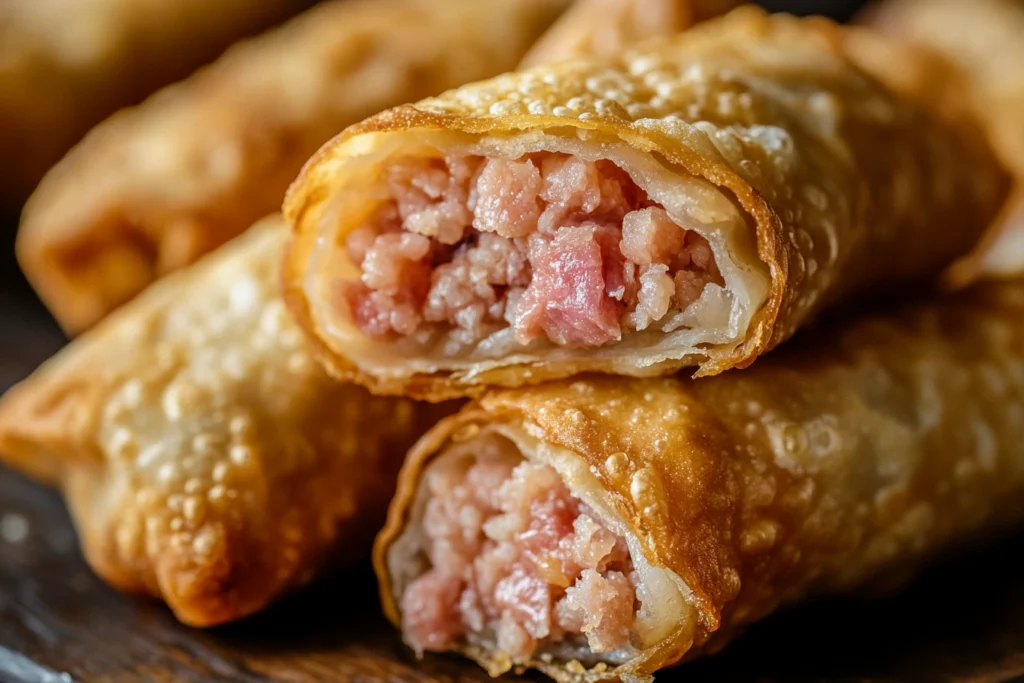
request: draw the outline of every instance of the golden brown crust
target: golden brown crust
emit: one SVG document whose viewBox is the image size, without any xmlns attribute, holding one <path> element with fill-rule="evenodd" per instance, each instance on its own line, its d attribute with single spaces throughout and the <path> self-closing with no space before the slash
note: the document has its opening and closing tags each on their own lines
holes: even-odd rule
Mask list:
<svg viewBox="0 0 1024 683">
<path fill-rule="evenodd" d="M 1019 498 L 1024 486 L 1024 461 L 1019 448 L 1024 432 L 1021 410 L 1024 388 L 1024 285 L 1012 283 L 980 287 L 945 300 L 906 306 L 847 325 L 827 327 L 795 341 L 745 371 L 700 380 L 594 378 L 491 393 L 426 434 L 409 455 L 386 526 L 375 546 L 375 560 L 382 586 L 391 586 L 384 558 L 403 527 L 424 466 L 469 426 L 513 425 L 545 443 L 567 449 L 583 459 L 653 565 L 667 567 L 684 579 L 702 616 L 701 630 L 689 652 L 665 652 L 612 673 L 645 675 L 689 657 L 719 648 L 744 625 L 807 595 L 844 590 L 911 572 L 940 550 L 1022 520 Z M 385 612 L 398 624 L 397 598 L 384 589 Z M 563 681 L 603 677 L 575 674 L 566 666 L 555 676 Z"/>
<path fill-rule="evenodd" d="M 280 218 L 270 219 L 193 267 L 161 282 L 54 358 L 0 400 L 0 453 L 9 463 L 63 489 L 89 561 L 97 572 L 118 588 L 163 597 L 183 622 L 202 627 L 233 620 L 258 610 L 282 594 L 308 581 L 330 556 L 354 557 L 363 553 L 392 492 L 400 457 L 416 437 L 452 408 L 416 406 L 408 400 L 375 398 L 359 387 L 331 382 L 312 359 L 277 294 L 277 263 L 287 232 Z"/>
<path fill-rule="evenodd" d="M 956 97 L 964 104 L 975 107 L 979 117 L 984 123 L 992 145 L 1002 161 L 1016 175 L 1017 195 L 1024 194 L 1020 186 L 1024 180 L 1024 76 L 1020 66 L 1024 61 L 1024 4 L 1013 0 L 980 0 L 963 4 L 955 0 L 886 0 L 872 4 L 859 20 L 879 31 L 934 50 L 959 65 L 971 78 L 956 89 Z M 959 263 L 949 278 L 953 283 L 961 285 L 985 275 L 1018 276 L 1024 271 L 1024 202 L 1019 196 L 1011 202 L 970 257 Z M 889 72 L 903 72 L 903 62 L 890 62 Z"/>
<path fill-rule="evenodd" d="M 79 332 L 143 289 L 149 282 L 183 266 L 244 230 L 255 220 L 279 208 L 286 187 L 312 152 L 339 129 L 385 108 L 512 68 L 539 33 L 554 19 L 568 0 L 444 0 L 343 0 L 323 4 L 281 28 L 237 46 L 211 66 L 100 125 L 47 176 L 24 212 L 18 246 L 20 262 L 33 285 L 67 331 Z"/>
<path fill-rule="evenodd" d="M 772 282 L 767 302 L 756 313 L 742 345 L 710 350 L 700 362 L 699 376 L 745 366 L 793 334 L 808 319 L 837 300 L 929 276 L 969 249 L 998 209 L 1008 181 L 972 121 L 953 111 L 941 118 L 916 98 L 898 96 L 850 63 L 844 31 L 825 20 L 801 20 L 745 8 L 716 21 L 708 22 L 671 41 L 649 44 L 607 60 L 578 60 L 473 84 L 411 106 L 396 108 L 349 128 L 314 155 L 286 197 L 285 214 L 296 233 L 284 272 L 289 304 L 302 317 L 307 335 L 320 337 L 329 369 L 340 376 L 355 376 L 376 391 L 406 390 L 430 399 L 478 393 L 481 389 L 440 372 L 410 378 L 382 380 L 356 371 L 321 325 L 311 325 L 304 284 L 327 201 L 344 181 L 346 158 L 381 143 L 395 131 L 453 131 L 468 136 L 513 136 L 525 130 L 588 130 L 667 160 L 677 171 L 703 178 L 728 192 L 745 212 L 756 237 L 758 258 L 769 268 Z M 520 384 L 608 368 L 582 354 L 571 362 L 525 368 L 512 366 L 473 374 L 473 384 Z M 691 357 L 635 369 L 637 374 L 671 371 L 696 362 Z"/>
<path fill-rule="evenodd" d="M 0 158 L 5 159 L 0 171 L 0 202 L 16 209 L 50 166 L 91 127 L 122 106 L 134 104 L 156 89 L 188 75 L 192 70 L 212 59 L 234 41 L 260 31 L 309 6 L 309 0 L 219 0 L 183 0 L 172 4 L 147 0 L 96 0 L 68 3 L 61 0 L 31 0 L 0 3 L 0 44 L 5 52 L 0 67 Z"/>
</svg>

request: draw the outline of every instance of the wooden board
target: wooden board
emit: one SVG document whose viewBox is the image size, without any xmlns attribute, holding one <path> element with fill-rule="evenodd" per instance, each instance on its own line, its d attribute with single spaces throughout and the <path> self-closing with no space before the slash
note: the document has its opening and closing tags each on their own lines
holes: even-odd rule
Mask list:
<svg viewBox="0 0 1024 683">
<path fill-rule="evenodd" d="M 54 683 L 105 681 L 201 682 L 220 681 L 301 683 L 344 682 L 481 683 L 490 679 L 474 665 L 451 657 L 432 656 L 417 662 L 379 613 L 373 576 L 366 566 L 326 580 L 264 613 L 238 624 L 202 632 L 183 627 L 159 604 L 118 594 L 92 575 L 80 557 L 73 531 L 58 495 L 0 467 L 0 683 Z M 872 601 L 851 599 L 830 601 L 783 613 L 756 626 L 721 655 L 659 676 L 659 683 L 847 681 L 1006 681 L 1024 673 L 1024 540 L 1019 537 L 933 568 L 897 598 Z M 0 390 L 24 375 L 64 343 L 58 331 L 14 273 L 9 257 L 0 260 Z"/>
</svg>

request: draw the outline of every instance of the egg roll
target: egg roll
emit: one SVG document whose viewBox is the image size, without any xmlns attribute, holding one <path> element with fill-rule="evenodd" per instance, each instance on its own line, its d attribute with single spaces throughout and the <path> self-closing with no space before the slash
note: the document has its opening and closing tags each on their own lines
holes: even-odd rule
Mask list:
<svg viewBox="0 0 1024 683">
<path fill-rule="evenodd" d="M 1014 195 L 978 250 L 956 268 L 951 278 L 957 284 L 983 276 L 1014 277 L 1024 273 L 1024 123 L 1024 41 L 1024 3 L 1017 0 L 981 0 L 966 3 L 955 0 L 884 0 L 871 4 L 858 21 L 881 32 L 934 50 L 961 67 L 973 80 L 959 92 L 961 99 L 972 102 L 984 124 L 994 150 L 1016 179 Z M 902 62 L 887 65 L 894 73 L 902 70 Z"/>
<path fill-rule="evenodd" d="M 267 213 L 279 211 L 285 190 L 310 155 L 340 129 L 381 110 L 513 68 L 539 34 L 555 19 L 569 0 L 340 0 L 320 5 L 282 27 L 234 47 L 212 65 L 99 125 L 52 170 L 32 197 L 23 214 L 17 247 L 20 263 L 35 289 L 67 332 L 80 332 L 141 291 L 148 283 L 186 264 L 236 235 Z"/>
<path fill-rule="evenodd" d="M 591 371 L 648 377 L 695 365 L 700 376 L 749 365 L 824 308 L 842 299 L 906 288 L 938 271 L 975 242 L 1005 196 L 1007 178 L 967 111 L 942 111 L 901 95 L 867 75 L 847 58 L 844 30 L 826 20 L 797 18 L 742 8 L 671 38 L 645 43 L 615 56 L 582 58 L 499 77 L 383 113 L 347 129 L 313 156 L 287 194 L 284 213 L 295 231 L 284 268 L 285 299 L 332 375 L 356 379 L 378 393 L 402 392 L 430 400 L 481 393 L 488 385 L 514 386 Z"/>
<path fill-rule="evenodd" d="M 0 203 L 16 209 L 47 170 L 91 127 L 121 107 L 136 103 L 153 91 L 183 77 L 214 58 L 230 43 L 269 27 L 308 6 L 311 0 L 217 0 L 181 0 L 172 3 L 149 0 L 5 0 L 0 5 L 0 158 L 5 159 L 0 172 Z"/>
<path fill-rule="evenodd" d="M 844 324 L 835 321 L 788 343 L 747 370 L 701 379 L 591 376 L 523 388 L 493 390 L 426 434 L 409 455 L 374 554 L 385 611 L 416 651 L 458 651 L 480 662 L 493 676 L 512 668 L 536 668 L 560 681 L 649 680 L 652 673 L 692 657 L 716 652 L 745 626 L 808 596 L 845 591 L 891 589 L 940 552 L 1006 529 L 1024 518 L 1024 282 L 991 284 L 940 300 L 920 302 Z"/>
<path fill-rule="evenodd" d="M 316 364 L 277 293 L 278 254 L 288 232 L 279 217 L 269 219 L 195 266 L 157 283 L 137 300 L 70 345 L 0 399 L 0 460 L 63 490 L 87 560 L 99 575 L 120 590 L 163 598 L 183 623 L 206 627 L 247 616 L 315 576 L 318 569 L 367 554 L 375 531 L 380 527 L 401 459 L 413 441 L 450 408 L 418 405 L 402 398 L 377 398 L 356 385 L 333 382 Z"/>
</svg>

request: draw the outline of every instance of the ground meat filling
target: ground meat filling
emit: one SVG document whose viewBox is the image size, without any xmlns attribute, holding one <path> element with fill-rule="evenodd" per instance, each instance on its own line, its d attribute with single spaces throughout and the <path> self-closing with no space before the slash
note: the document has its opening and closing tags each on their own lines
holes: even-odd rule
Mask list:
<svg viewBox="0 0 1024 683">
<path fill-rule="evenodd" d="M 623 171 L 610 161 L 587 162 L 567 154 L 540 152 L 515 160 L 456 157 L 444 159 L 405 158 L 392 161 L 384 175 L 390 197 L 367 222 L 346 238 L 347 255 L 362 269 L 360 282 L 339 284 L 340 303 L 363 333 L 376 338 L 407 336 L 445 326 L 457 351 L 476 344 L 497 331 L 511 327 L 516 342 L 524 345 L 542 337 L 562 347 L 595 347 L 621 339 L 622 335 L 657 325 L 669 332 L 680 325 L 672 321 L 698 299 L 707 283 L 724 284 L 706 239 L 675 224 Z"/>
<path fill-rule="evenodd" d="M 610 652 L 629 644 L 630 628 L 639 605 L 632 562 L 624 540 L 603 526 L 591 509 L 571 495 L 553 468 L 524 461 L 510 444 L 496 439 L 484 443 L 476 460 L 441 463 L 427 472 L 428 500 L 423 521 L 426 554 L 431 568 L 407 586 L 401 600 L 405 639 L 418 651 L 446 651 L 462 640 L 491 642 L 516 661 L 524 661 L 545 645 L 566 641 L 595 653 Z"/>
</svg>

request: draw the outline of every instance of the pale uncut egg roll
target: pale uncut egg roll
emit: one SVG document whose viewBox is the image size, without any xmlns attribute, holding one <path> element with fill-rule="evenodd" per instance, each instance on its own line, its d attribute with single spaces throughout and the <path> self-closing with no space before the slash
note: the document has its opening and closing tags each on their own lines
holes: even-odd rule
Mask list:
<svg viewBox="0 0 1024 683">
<path fill-rule="evenodd" d="M 46 171 L 91 127 L 124 105 L 133 104 L 164 85 L 187 76 L 194 69 L 211 60 L 234 41 L 260 31 L 311 5 L 311 0 L 175 0 L 5 0 L 0 3 L 0 159 L 0 204 L 17 209 Z"/>
<path fill-rule="evenodd" d="M 958 265 L 953 274 L 954 282 L 965 282 L 981 276 L 1016 277 L 1024 272 L 1024 68 L 1024 3 L 1017 0 L 978 0 L 966 3 L 955 0 L 882 0 L 872 4 L 860 17 L 860 22 L 890 36 L 933 49 L 962 68 L 973 79 L 968 88 L 960 88 L 959 98 L 972 101 L 984 123 L 994 151 L 1015 176 L 1015 190 L 996 223 L 973 255 Z M 886 65 L 895 74 L 905 69 L 901 62 Z"/>
<path fill-rule="evenodd" d="M 745 625 L 806 597 L 906 577 L 939 552 L 985 536 L 1024 519 L 1024 283 L 998 284 L 825 327 L 789 343 L 748 369 L 702 379 L 597 377 L 492 391 L 425 435 L 408 457 L 375 556 L 385 610 L 414 650 L 465 653 L 496 675 L 511 668 L 534 667 L 561 681 L 648 680 L 657 670 L 720 648 Z"/>
<path fill-rule="evenodd" d="M 618 57 L 580 59 L 498 77 L 372 117 L 342 133 L 314 155 L 288 193 L 284 210 L 296 233 L 285 264 L 285 298 L 331 373 L 363 382 L 374 391 L 434 399 L 480 393 L 489 385 L 519 385 L 591 371 L 649 377 L 696 365 L 700 376 L 748 365 L 830 304 L 878 290 L 898 291 L 935 273 L 975 244 L 1004 197 L 1008 180 L 966 110 L 942 111 L 880 84 L 848 59 L 845 31 L 826 20 L 802 20 L 745 8 L 674 37 L 627 50 Z"/>
<path fill-rule="evenodd" d="M 280 28 L 236 46 L 208 68 L 100 124 L 48 174 L 24 210 L 17 247 L 19 259 L 27 277 L 63 327 L 72 333 L 81 331 L 142 290 L 150 282 L 189 263 L 239 233 L 262 216 L 279 210 L 285 190 L 306 159 L 337 131 L 383 109 L 511 69 L 569 0 L 341 0 L 322 4 Z"/>
<path fill-rule="evenodd" d="M 661 36 L 670 36 L 686 29 L 701 21 L 723 14 L 740 4 L 740 0 L 577 0 L 533 46 L 520 63 L 520 69 L 550 64 L 574 57 L 593 55 L 612 55 L 632 43 Z"/>
<path fill-rule="evenodd" d="M 356 558 L 366 553 L 383 517 L 401 459 L 411 443 L 451 407 L 417 405 L 405 399 L 375 398 L 359 386 L 334 382 L 316 364 L 277 294 L 277 267 L 287 229 L 276 216 L 192 267 L 157 284 L 124 309 L 70 345 L 0 399 L 0 459 L 63 490 L 89 564 L 118 589 L 161 597 L 184 623 L 207 626 L 237 619 L 259 610 L 284 593 L 309 581 L 329 559 Z"/>
</svg>

